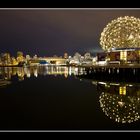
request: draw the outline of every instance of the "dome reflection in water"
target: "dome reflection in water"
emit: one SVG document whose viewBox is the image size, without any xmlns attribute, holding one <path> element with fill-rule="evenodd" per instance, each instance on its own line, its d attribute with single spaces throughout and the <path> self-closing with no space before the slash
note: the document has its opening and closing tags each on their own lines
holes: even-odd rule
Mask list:
<svg viewBox="0 0 140 140">
<path fill-rule="evenodd" d="M 135 121 L 139 120 L 140 116 L 140 90 L 139 85 L 126 84 L 114 83 L 109 83 L 99 82 L 97 83 L 98 91 L 101 93 L 99 98 L 100 106 L 105 114 L 105 115 L 116 122 L 121 123 L 131 123 Z"/>
</svg>

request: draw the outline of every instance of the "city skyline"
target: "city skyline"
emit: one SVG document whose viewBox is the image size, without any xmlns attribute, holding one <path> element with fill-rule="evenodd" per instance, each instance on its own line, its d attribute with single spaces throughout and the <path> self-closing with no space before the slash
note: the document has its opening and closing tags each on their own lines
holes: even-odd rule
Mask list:
<svg viewBox="0 0 140 140">
<path fill-rule="evenodd" d="M 124 9 L 111 9 L 57 9 L 8 9 L 0 9 L 0 12 L 0 73 L 0 107 L 1 113 L 0 117 L 1 121 L 0 130 L 46 130 L 75 130 L 87 130 L 139 130 L 140 120 L 140 10 Z"/>
<path fill-rule="evenodd" d="M 32 55 L 36 54 L 39 56 L 51 56 L 55 55 L 62 56 L 66 51 L 70 55 L 74 55 L 75 52 L 78 52 L 82 54 L 89 52 L 93 54 L 102 50 L 99 43 L 100 35 L 107 23 L 116 18 L 120 16 L 134 16 L 140 19 L 140 14 L 139 10 L 100 10 L 96 9 L 90 10 L 62 10 L 64 9 L 58 10 L 36 10 L 38 9 L 30 10 L 12 10 L 0 10 L 0 21 L 1 19 L 0 27 L 1 31 L 0 36 L 0 44 L 1 52 L 9 52 L 13 55 L 15 55 L 17 51 L 21 51 L 26 54 L 30 54 Z"/>
</svg>

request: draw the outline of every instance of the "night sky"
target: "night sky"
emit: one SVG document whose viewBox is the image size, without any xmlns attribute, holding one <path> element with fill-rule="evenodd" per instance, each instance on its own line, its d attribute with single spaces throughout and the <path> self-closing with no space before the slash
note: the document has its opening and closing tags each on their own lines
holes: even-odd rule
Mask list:
<svg viewBox="0 0 140 140">
<path fill-rule="evenodd" d="M 54 55 L 63 56 L 64 52 L 66 52 L 70 55 L 74 55 L 75 51 L 83 54 L 86 52 L 95 53 L 102 50 L 99 43 L 100 35 L 107 23 L 116 18 L 120 16 L 134 16 L 140 19 L 140 10 L 101 10 L 97 9 L 89 10 L 52 10 L 41 10 L 37 9 L 31 10 L 27 9 L 13 10 L 2 10 L 1 8 L 0 13 L 0 53 L 6 52 L 10 52 L 12 55 L 16 55 L 16 51 L 23 51 L 24 54 L 30 54 L 32 57 L 35 53 L 39 56 L 52 56 Z"/>
</svg>

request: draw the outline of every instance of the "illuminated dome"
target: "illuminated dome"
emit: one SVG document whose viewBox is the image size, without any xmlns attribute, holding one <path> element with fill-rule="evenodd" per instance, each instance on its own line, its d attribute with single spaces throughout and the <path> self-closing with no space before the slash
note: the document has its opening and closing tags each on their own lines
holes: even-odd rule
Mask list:
<svg viewBox="0 0 140 140">
<path fill-rule="evenodd" d="M 140 118 L 139 113 L 139 108 L 138 106 L 140 98 L 127 96 L 116 95 L 116 94 L 102 93 L 100 97 L 100 101 L 99 99 L 100 105 L 101 107 L 106 116 L 107 116 L 111 119 L 115 120 L 116 122 L 127 123 L 131 123 L 138 120 Z"/>
<path fill-rule="evenodd" d="M 103 49 L 107 51 L 112 49 L 112 48 L 116 49 L 125 48 L 140 48 L 140 19 L 138 18 L 126 16 L 124 17 L 120 17 L 116 19 L 111 21 L 104 29 L 102 33 L 101 32 L 100 44 Z"/>
</svg>

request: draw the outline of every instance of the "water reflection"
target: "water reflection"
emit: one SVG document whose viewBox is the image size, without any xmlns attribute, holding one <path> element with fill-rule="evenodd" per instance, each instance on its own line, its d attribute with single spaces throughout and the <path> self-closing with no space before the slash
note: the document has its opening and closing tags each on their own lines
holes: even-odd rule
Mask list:
<svg viewBox="0 0 140 140">
<path fill-rule="evenodd" d="M 111 119 L 117 122 L 126 123 L 131 123 L 138 120 L 140 117 L 140 85 L 138 84 L 128 84 L 120 83 L 102 82 L 101 81 L 95 82 L 96 81 L 92 82 L 92 83 L 97 85 L 97 89 L 100 95 L 99 99 L 100 105 L 100 106 L 105 114 L 107 116 Z"/>
<path fill-rule="evenodd" d="M 17 77 L 19 81 L 23 81 L 26 77 L 28 78 L 33 77 L 31 76 L 38 77 L 40 75 L 46 76 L 47 75 L 52 75 L 56 76 L 59 75 L 63 75 L 66 79 L 68 76 L 75 75 L 80 75 L 84 74 L 84 68 L 69 67 L 61 66 L 40 66 L 36 67 L 23 67 L 25 68 L 21 67 L 0 67 L 0 87 L 2 87 L 4 85 L 10 84 L 11 82 L 12 77 Z"/>
<path fill-rule="evenodd" d="M 105 115 L 112 120 L 119 123 L 131 123 L 139 120 L 140 118 L 140 84 L 138 83 L 119 83 L 104 81 L 98 81 L 93 78 L 95 77 L 92 77 L 92 84 L 96 85 L 99 97 L 99 100 L 100 106 Z M 83 68 L 70 67 L 58 66 L 42 66 L 40 67 L 24 67 L 26 68 L 18 67 L 1 67 L 0 70 L 0 87 L 2 87 L 10 84 L 13 82 L 11 82 L 13 77 L 17 77 L 19 81 L 22 81 L 27 78 L 34 77 L 50 75 L 55 75 L 53 76 L 61 75 L 65 77 L 66 78 L 73 75 L 79 77 L 79 81 L 80 80 L 82 76 L 86 74 L 85 69 Z"/>
</svg>

